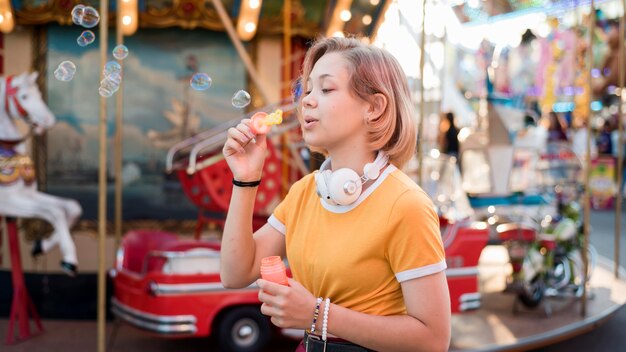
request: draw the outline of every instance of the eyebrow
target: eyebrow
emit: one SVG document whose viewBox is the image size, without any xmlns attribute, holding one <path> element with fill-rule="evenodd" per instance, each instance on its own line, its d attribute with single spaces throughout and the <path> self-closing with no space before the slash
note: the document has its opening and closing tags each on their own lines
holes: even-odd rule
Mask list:
<svg viewBox="0 0 626 352">
<path fill-rule="evenodd" d="M 323 74 L 318 77 L 318 80 L 320 80 L 324 79 L 328 77 L 334 77 L 333 75 L 326 73 Z M 307 81 L 307 83 L 310 83 L 312 81 L 310 75 Z"/>
</svg>

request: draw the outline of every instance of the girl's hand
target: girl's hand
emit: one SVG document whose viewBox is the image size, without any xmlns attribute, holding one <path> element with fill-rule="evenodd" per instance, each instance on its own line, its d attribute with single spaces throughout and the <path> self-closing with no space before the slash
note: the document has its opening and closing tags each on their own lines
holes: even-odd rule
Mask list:
<svg viewBox="0 0 626 352">
<path fill-rule="evenodd" d="M 261 307 L 261 312 L 266 315 L 271 317 L 271 322 L 278 327 L 283 328 L 307 329 L 311 327 L 314 312 L 316 304 L 316 298 L 305 288 L 295 280 L 288 278 L 289 286 L 285 286 L 261 279 L 257 280 L 257 284 L 260 288 L 258 298 L 263 303 Z"/>
<path fill-rule="evenodd" d="M 244 119 L 236 126 L 228 130 L 228 137 L 223 148 L 223 153 L 228 165 L 232 172 L 235 179 L 239 181 L 258 181 L 261 177 L 267 148 L 265 135 L 254 135 L 250 128 L 251 119 Z"/>
</svg>

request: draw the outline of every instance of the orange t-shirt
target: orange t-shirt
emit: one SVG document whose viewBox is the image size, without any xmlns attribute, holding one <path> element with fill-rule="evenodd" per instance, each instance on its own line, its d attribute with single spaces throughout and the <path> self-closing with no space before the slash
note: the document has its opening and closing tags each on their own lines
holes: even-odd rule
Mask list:
<svg viewBox="0 0 626 352">
<path fill-rule="evenodd" d="M 334 303 L 353 310 L 374 315 L 390 315 L 407 314 L 400 283 L 446 270 L 445 255 L 440 235 L 438 217 L 427 194 L 407 176 L 393 165 L 389 165 L 378 179 L 368 187 L 354 204 L 347 206 L 333 206 L 324 202 L 317 196 L 314 175 L 309 174 L 293 185 L 285 199 L 280 203 L 268 221 L 270 225 L 285 235 L 287 256 L 294 278 L 316 296 L 327 297 Z"/>
</svg>

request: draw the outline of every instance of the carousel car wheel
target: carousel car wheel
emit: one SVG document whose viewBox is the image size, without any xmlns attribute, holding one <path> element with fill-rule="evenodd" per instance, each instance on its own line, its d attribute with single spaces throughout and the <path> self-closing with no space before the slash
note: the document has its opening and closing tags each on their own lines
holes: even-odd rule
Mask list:
<svg viewBox="0 0 626 352">
<path fill-rule="evenodd" d="M 539 305 L 544 296 L 545 285 L 540 275 L 536 275 L 532 280 L 528 286 L 518 296 L 523 305 L 530 309 L 535 308 Z"/>
<path fill-rule="evenodd" d="M 239 307 L 226 311 L 219 320 L 216 332 L 220 351 L 235 352 L 250 352 L 261 351 L 269 341 L 271 332 L 269 319 L 260 312 L 260 308 L 256 306 Z"/>
</svg>

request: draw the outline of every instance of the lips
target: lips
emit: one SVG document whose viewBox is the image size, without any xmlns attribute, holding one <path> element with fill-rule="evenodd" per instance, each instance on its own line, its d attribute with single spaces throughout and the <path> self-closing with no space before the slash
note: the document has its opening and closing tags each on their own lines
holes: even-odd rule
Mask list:
<svg viewBox="0 0 626 352">
<path fill-rule="evenodd" d="M 306 116 L 305 115 L 304 120 L 305 123 L 309 123 L 318 121 L 318 120 L 310 116 Z"/>
<path fill-rule="evenodd" d="M 305 129 L 312 128 L 318 121 L 319 120 L 310 116 L 304 116 L 303 122 L 303 126 Z"/>
</svg>

